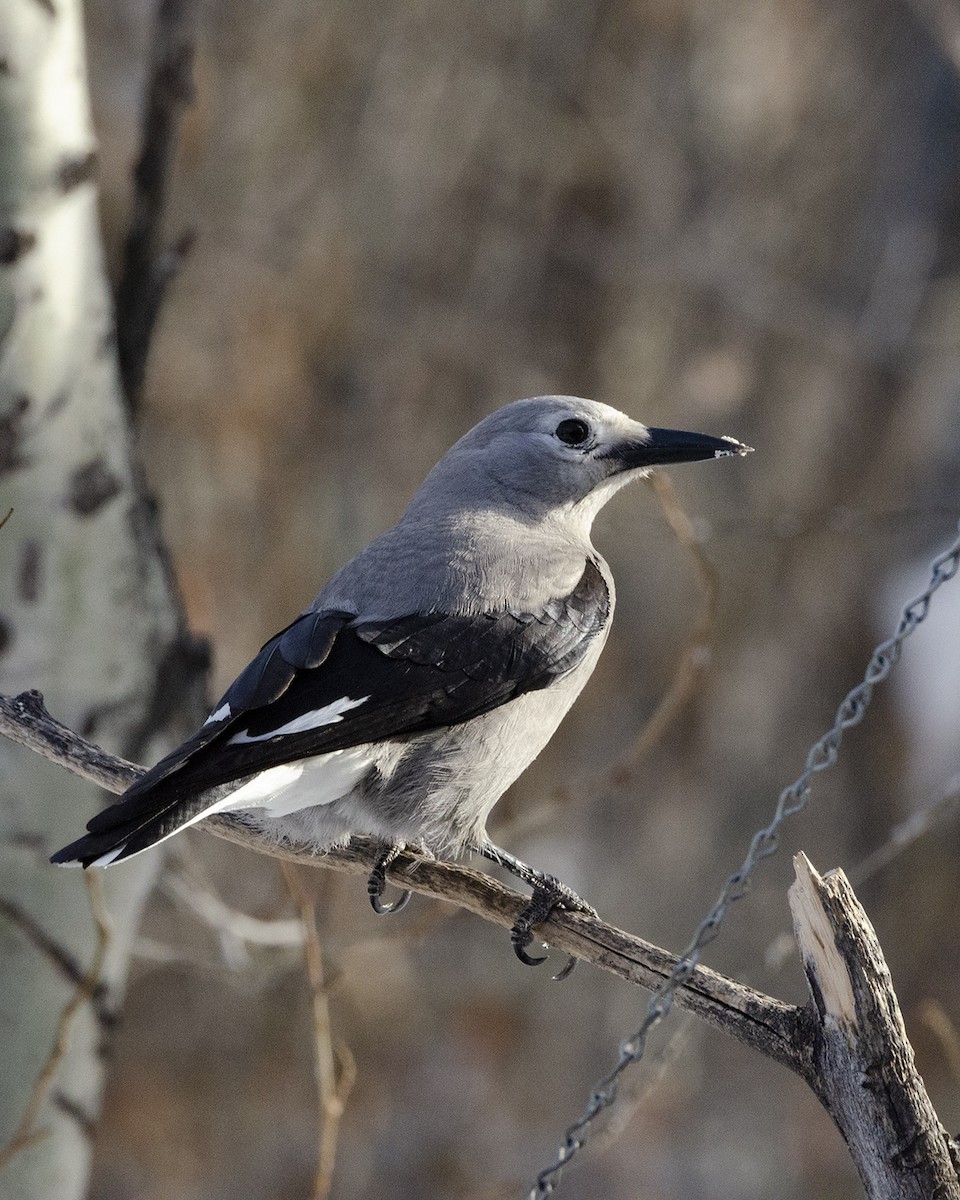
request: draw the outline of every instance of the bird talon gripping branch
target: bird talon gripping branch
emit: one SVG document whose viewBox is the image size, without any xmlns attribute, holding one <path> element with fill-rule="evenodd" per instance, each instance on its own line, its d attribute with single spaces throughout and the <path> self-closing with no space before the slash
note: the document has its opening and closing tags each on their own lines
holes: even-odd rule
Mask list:
<svg viewBox="0 0 960 1200">
<path fill-rule="evenodd" d="M 319 854 L 357 834 L 377 838 L 389 847 L 418 843 L 432 855 L 459 855 L 472 847 L 534 887 L 534 896 L 514 927 L 513 944 L 522 961 L 536 963 L 526 952 L 534 925 L 556 905 L 592 913 L 579 897 L 493 845 L 485 835 L 486 818 L 502 794 L 544 747 L 591 674 L 608 635 L 614 604 L 613 577 L 589 539 L 594 516 L 621 486 L 661 464 L 735 456 L 748 450 L 734 439 L 647 427 L 603 404 L 573 397 L 549 396 L 516 402 L 493 413 L 460 439 L 432 470 L 400 520 L 339 571 L 304 612 L 267 643 L 222 697 L 203 726 L 88 823 L 88 833 L 52 857 L 56 863 L 103 867 L 129 858 L 211 814 L 244 811 L 246 822 Z M 368 891 L 376 911 L 397 911 L 407 900 L 382 904 L 390 849 L 371 871 Z"/>
<path fill-rule="evenodd" d="M 519 960 L 529 966 L 537 966 L 546 961 L 546 957 L 531 957 L 526 952 L 526 947 L 533 941 L 533 928 L 543 923 L 557 906 L 561 906 L 565 893 L 574 896 L 572 892 L 552 876 L 545 875 L 537 885 L 529 901 L 515 921 L 511 929 L 511 942 Z M 563 977 L 569 974 L 572 968 L 567 967 L 564 972 Z"/>
<path fill-rule="evenodd" d="M 410 890 L 403 889 L 397 899 L 391 903 L 383 904 L 382 899 L 386 886 L 386 868 L 402 853 L 403 847 L 399 844 L 395 844 L 378 855 L 367 881 L 367 892 L 373 908 L 378 915 L 387 915 L 400 912 L 408 903 L 412 894 Z"/>
<path fill-rule="evenodd" d="M 518 916 L 511 929 L 511 942 L 519 960 L 529 966 L 537 966 L 546 961 L 546 957 L 532 957 L 526 953 L 526 947 L 533 941 L 533 928 L 544 922 L 556 908 L 597 916 L 596 910 L 553 876 L 544 874 L 534 885 L 534 891 L 528 903 Z M 569 977 L 576 965 L 576 957 L 569 956 L 566 965 L 552 978 L 557 982 Z"/>
</svg>

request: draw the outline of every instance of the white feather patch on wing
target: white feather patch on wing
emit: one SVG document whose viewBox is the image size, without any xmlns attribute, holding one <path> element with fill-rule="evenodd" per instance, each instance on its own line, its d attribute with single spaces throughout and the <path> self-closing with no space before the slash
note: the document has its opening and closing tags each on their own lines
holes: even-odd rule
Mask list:
<svg viewBox="0 0 960 1200">
<path fill-rule="evenodd" d="M 356 747 L 337 751 L 264 771 L 228 797 L 224 811 L 246 808 L 261 808 L 265 816 L 272 818 L 282 817 L 305 808 L 329 804 L 348 794 L 370 768 L 372 759 L 370 747 Z"/>
<path fill-rule="evenodd" d="M 107 852 L 89 864 L 90 867 L 105 867 L 109 865 L 122 854 L 127 845 L 125 843 Z M 68 865 L 75 865 L 73 863 Z"/>
<path fill-rule="evenodd" d="M 128 856 L 133 858 L 205 818 L 221 812 L 239 811 L 256 808 L 263 810 L 265 816 L 276 818 L 316 805 L 328 804 L 348 794 L 369 768 L 372 762 L 370 748 L 357 747 L 333 752 L 268 769 L 255 776 L 235 791 L 204 809 L 147 847 Z M 91 863 L 90 867 L 107 867 L 121 856 L 126 848 L 124 844 L 107 852 Z M 80 866 L 79 859 L 58 866 Z"/>
<path fill-rule="evenodd" d="M 283 725 L 260 735 L 252 735 L 245 731 L 240 731 L 228 740 L 228 744 L 239 744 L 263 741 L 279 736 L 304 732 L 342 721 L 344 713 L 366 702 L 370 697 L 366 696 L 355 700 L 343 697 L 321 708 L 306 712 L 294 718 Z"/>
<path fill-rule="evenodd" d="M 230 718 L 232 714 L 231 709 L 229 704 L 225 704 L 210 715 L 204 723 L 205 726 Z"/>
</svg>

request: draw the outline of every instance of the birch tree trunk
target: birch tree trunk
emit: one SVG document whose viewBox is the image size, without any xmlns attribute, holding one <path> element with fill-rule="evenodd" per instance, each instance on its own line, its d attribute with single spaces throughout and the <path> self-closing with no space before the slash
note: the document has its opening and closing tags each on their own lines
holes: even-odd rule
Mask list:
<svg viewBox="0 0 960 1200">
<path fill-rule="evenodd" d="M 123 754 L 150 762 L 197 716 L 204 658 L 182 633 L 182 617 L 157 535 L 154 511 L 140 484 L 117 368 L 111 304 L 101 249 L 94 178 L 96 161 L 86 85 L 81 11 L 78 0 L 5 0 L 0 10 L 0 518 L 14 509 L 0 533 L 0 690 L 42 689 L 53 712 Z M 8 1200 L 70 1200 L 85 1193 L 91 1123 L 97 1113 L 103 1073 L 103 1041 L 115 1012 L 141 907 L 160 863 L 155 854 L 103 880 L 113 924 L 94 1004 L 76 1001 L 78 983 L 95 958 L 97 930 L 83 873 L 49 867 L 47 855 L 77 834 L 101 802 L 98 791 L 5 741 L 0 752 L 0 1145 L 9 1147 L 0 1174 L 0 1193 Z M 69 1035 L 64 1055 L 49 1059 L 56 1039 Z M 23 1123 L 31 1098 L 38 1104 L 35 1119 Z"/>
</svg>

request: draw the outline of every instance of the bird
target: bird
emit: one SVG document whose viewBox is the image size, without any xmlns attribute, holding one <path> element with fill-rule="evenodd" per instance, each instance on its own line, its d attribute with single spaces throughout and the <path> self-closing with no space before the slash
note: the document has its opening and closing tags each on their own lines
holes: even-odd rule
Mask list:
<svg viewBox="0 0 960 1200">
<path fill-rule="evenodd" d="M 493 843 L 486 831 L 487 818 L 500 797 L 546 745 L 590 677 L 607 638 L 615 606 L 614 576 L 590 540 L 594 517 L 619 489 L 657 466 L 749 454 L 751 448 L 736 439 L 647 426 L 604 403 L 553 394 L 516 401 L 493 411 L 456 442 L 431 470 L 399 520 L 341 568 L 303 612 L 267 642 L 215 705 L 203 725 L 87 823 L 87 833 L 52 856 L 54 864 L 104 867 L 131 858 L 212 814 L 231 813 L 270 838 L 321 852 L 345 845 L 353 835 L 371 838 L 381 847 L 367 884 L 376 911 L 397 911 L 410 896 L 383 903 L 387 866 L 406 846 L 431 857 L 456 858 L 470 851 L 502 866 L 534 890 L 511 933 L 515 952 L 529 965 L 544 961 L 526 953 L 534 928 L 556 907 L 597 915 L 573 890 Z"/>
</svg>

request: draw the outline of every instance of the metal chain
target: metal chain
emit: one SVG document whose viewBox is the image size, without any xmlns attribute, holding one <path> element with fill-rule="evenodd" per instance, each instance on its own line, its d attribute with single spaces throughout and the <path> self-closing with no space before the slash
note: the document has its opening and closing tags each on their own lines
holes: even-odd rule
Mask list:
<svg viewBox="0 0 960 1200">
<path fill-rule="evenodd" d="M 927 588 L 904 607 L 894 635 L 876 648 L 864 674 L 863 681 L 848 693 L 838 708 L 833 726 L 809 751 L 804 772 L 780 794 L 772 821 L 754 834 L 742 864 L 725 882 L 718 898 L 668 977 L 663 981 L 651 997 L 640 1029 L 620 1043 L 618 1061 L 611 1071 L 595 1085 L 583 1115 L 567 1129 L 554 1164 L 540 1172 L 527 1200 L 539 1200 L 554 1193 L 566 1166 L 587 1141 L 593 1121 L 616 1100 L 621 1075 L 629 1066 L 642 1060 L 649 1032 L 669 1014 L 675 991 L 689 980 L 700 960 L 702 951 L 717 935 L 730 906 L 746 894 L 751 875 L 758 864 L 777 850 L 779 829 L 786 819 L 799 813 L 808 803 L 811 780 L 815 773 L 830 767 L 836 760 L 844 731 L 862 722 L 876 685 L 885 679 L 899 658 L 903 642 L 927 616 L 933 592 L 956 575 L 960 564 L 960 534 L 949 549 L 932 561 Z"/>
</svg>

